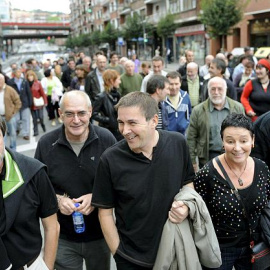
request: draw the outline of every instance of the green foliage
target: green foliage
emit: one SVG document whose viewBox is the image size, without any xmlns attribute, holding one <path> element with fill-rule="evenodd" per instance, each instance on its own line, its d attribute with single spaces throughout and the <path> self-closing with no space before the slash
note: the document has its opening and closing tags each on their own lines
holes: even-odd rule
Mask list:
<svg viewBox="0 0 270 270">
<path fill-rule="evenodd" d="M 205 25 L 210 36 L 214 38 L 221 36 L 227 35 L 231 34 L 231 28 L 241 21 L 243 16 L 243 12 L 245 7 L 249 1 L 247 0 L 201 0 L 201 8 L 203 12 L 200 17 L 200 21 Z"/>
<path fill-rule="evenodd" d="M 133 13 L 133 16 L 129 15 L 126 20 L 124 28 L 123 35 L 126 38 L 124 39 L 130 40 L 133 38 L 139 39 L 137 38 L 142 37 L 143 37 L 144 30 L 148 35 L 151 35 L 153 30 L 153 25 L 150 24 L 143 21 L 141 17 L 138 13 Z"/>
<path fill-rule="evenodd" d="M 157 34 L 161 37 L 166 37 L 170 35 L 176 30 L 177 26 L 174 22 L 174 15 L 172 14 L 168 14 L 163 18 L 161 18 L 157 26 Z"/>
<path fill-rule="evenodd" d="M 94 31 L 91 33 L 91 38 L 92 44 L 99 45 L 101 42 L 101 32 L 98 30 Z"/>
<path fill-rule="evenodd" d="M 62 19 L 58 16 L 53 16 L 55 15 L 51 16 L 48 16 L 47 19 L 48 22 L 60 22 L 61 20 Z"/>
<path fill-rule="evenodd" d="M 110 45 L 114 44 L 118 37 L 118 33 L 119 34 L 117 30 L 115 30 L 115 29 L 111 23 L 108 23 L 105 28 L 104 31 L 101 32 L 101 37 L 100 37 L 102 42 L 105 43 L 109 43 Z"/>
</svg>

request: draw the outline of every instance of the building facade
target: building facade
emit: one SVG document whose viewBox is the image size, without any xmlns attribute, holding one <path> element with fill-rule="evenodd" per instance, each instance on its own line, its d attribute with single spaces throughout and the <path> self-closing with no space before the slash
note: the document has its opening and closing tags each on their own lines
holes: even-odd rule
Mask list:
<svg viewBox="0 0 270 270">
<path fill-rule="evenodd" d="M 170 13 L 174 14 L 177 27 L 176 31 L 168 37 L 164 44 L 155 31 L 148 37 L 146 32 L 141 33 L 147 35 L 147 41 L 144 45 L 144 39 L 127 41 L 120 39 L 118 45 L 119 51 L 122 55 L 126 55 L 128 50 L 133 48 L 146 50 L 149 56 L 153 56 L 154 51 L 159 45 L 162 53 L 162 44 L 170 48 L 174 60 L 177 61 L 182 54 L 188 49 L 194 50 L 195 58 L 198 63 L 203 63 L 205 56 L 210 53 L 214 55 L 220 50 L 221 42 L 218 38 L 214 40 L 210 39 L 203 24 L 199 21 L 200 9 L 200 0 L 91 0 L 70 0 L 71 18 L 71 25 L 73 29 L 72 36 L 77 36 L 84 33 L 90 33 L 96 30 L 103 31 L 106 26 L 109 22 L 117 29 L 122 29 L 125 25 L 127 17 L 137 12 L 141 18 L 142 24 L 147 22 L 152 24 L 156 27 L 160 19 Z M 255 47 L 270 46 L 270 1 L 258 0 L 251 0 L 244 13 L 244 18 L 237 26 L 233 28 L 233 35 L 226 37 L 226 48 L 228 52 L 237 47 L 251 46 Z M 92 6 L 91 13 L 87 12 L 87 7 L 91 1 Z"/>
</svg>

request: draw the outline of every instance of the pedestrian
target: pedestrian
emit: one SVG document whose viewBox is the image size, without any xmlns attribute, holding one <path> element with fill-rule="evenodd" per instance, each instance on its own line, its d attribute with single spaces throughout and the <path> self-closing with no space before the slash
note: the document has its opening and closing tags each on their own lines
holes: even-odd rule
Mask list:
<svg viewBox="0 0 270 270">
<path fill-rule="evenodd" d="M 105 91 L 97 95 L 93 105 L 93 110 L 92 119 L 98 121 L 100 126 L 108 129 L 114 136 L 118 141 L 123 138 L 118 129 L 117 115 L 116 111 L 114 107 L 119 101 L 121 96 L 118 90 L 119 86 L 121 82 L 120 75 L 117 71 L 108 69 L 103 73 L 104 87 Z"/>
<path fill-rule="evenodd" d="M 50 121 L 52 126 L 56 126 L 56 122 L 55 120 L 57 116 L 58 120 L 58 121 L 61 125 L 62 121 L 58 111 L 60 98 L 63 94 L 63 86 L 61 82 L 57 77 L 53 75 L 53 73 L 51 69 L 49 69 L 44 72 L 45 77 L 41 80 L 41 84 L 47 97 L 48 103 L 47 107 L 48 115 Z"/>
<path fill-rule="evenodd" d="M 6 134 L 5 139 L 5 145 L 7 145 L 7 138 L 9 135 L 10 139 L 10 142 L 9 146 L 12 150 L 16 151 L 16 138 L 17 140 L 16 131 L 16 115 L 19 111 L 22 105 L 20 98 L 17 92 L 11 87 L 5 84 L 5 79 L 4 75 L 0 74 L 0 114 L 2 118 L 6 121 L 7 130 L 8 134 Z"/>
<path fill-rule="evenodd" d="M 11 269 L 17 269 L 42 270 L 53 269 L 57 248 L 59 233 L 59 225 L 57 219 L 56 213 L 58 209 L 56 197 L 46 172 L 45 165 L 38 161 L 5 148 L 4 139 L 6 131 L 6 127 L 4 119 L 0 116 L 0 177 L 1 181 L 0 190 L 0 250 L 1 254 L 0 265 L 0 270 Z M 44 255 L 41 254 L 42 244 L 42 237 L 40 229 L 40 218 L 44 232 Z"/>
<path fill-rule="evenodd" d="M 31 108 L 31 113 L 33 121 L 34 131 L 34 136 L 38 136 L 39 135 L 38 126 L 38 120 L 41 125 L 43 132 L 46 132 L 46 128 L 44 123 L 43 110 L 44 107 L 47 106 L 47 98 L 46 94 L 45 94 L 41 84 L 38 80 L 36 73 L 32 70 L 28 70 L 26 76 L 26 80 L 28 81 L 32 94 L 33 100 Z"/>
<path fill-rule="evenodd" d="M 14 78 L 11 79 L 8 83 L 11 87 L 15 89 L 19 95 L 22 103 L 22 106 L 20 110 L 16 115 L 17 127 L 17 133 L 18 135 L 21 131 L 24 140 L 28 140 L 30 139 L 29 134 L 30 136 L 30 116 L 31 112 L 30 109 L 32 105 L 33 99 L 31 91 L 28 82 L 23 78 L 21 77 L 22 73 L 21 69 L 17 68 L 14 72 Z"/>
<path fill-rule="evenodd" d="M 251 254 L 250 244 L 261 242 L 261 228 L 259 224 L 259 220 L 263 209 L 268 203 L 270 199 L 270 185 L 269 170 L 266 164 L 260 160 L 249 156 L 254 143 L 254 129 L 251 120 L 243 114 L 236 114 L 234 113 L 227 116 L 222 123 L 220 133 L 224 152 L 210 161 L 198 172 L 194 181 L 195 188 L 205 201 L 210 213 L 219 243 L 221 251 L 222 265 L 220 268 L 214 268 L 214 270 L 225 270 L 239 269 L 248 270 L 252 269 Z"/>
<path fill-rule="evenodd" d="M 173 202 L 174 197 L 184 185 L 192 186 L 194 174 L 187 146 L 184 136 L 178 133 L 156 130 L 158 119 L 158 109 L 157 102 L 146 93 L 138 92 L 132 92 L 123 97 L 116 106 L 118 117 L 119 129 L 125 139 L 116 144 L 102 154 L 98 167 L 95 179 L 92 202 L 92 206 L 99 208 L 99 216 L 103 233 L 116 262 L 117 270 L 125 270 L 129 269 L 136 270 L 151 269 L 154 264 L 163 228 L 168 216 L 173 223 L 180 223 L 188 214 L 188 208 L 181 202 Z M 115 212 L 116 224 L 113 218 Z"/>
<path fill-rule="evenodd" d="M 90 121 L 92 110 L 91 103 L 89 97 L 84 91 L 74 90 L 65 93 L 60 102 L 59 113 L 63 121 L 62 126 L 46 134 L 39 140 L 36 151 L 35 157 L 46 165 L 48 169 L 48 174 L 57 196 L 59 210 L 57 214 L 61 229 L 57 255 L 54 267 L 58 270 L 83 270 L 83 259 L 86 265 L 86 270 L 110 270 L 110 253 L 103 236 L 99 222 L 97 209 L 91 206 L 92 193 L 94 178 L 99 159 L 102 153 L 109 147 L 113 145 L 116 141 L 112 134 L 107 130 L 101 127 L 92 125 Z M 81 233 L 75 233 L 72 216 L 73 211 L 77 211 L 83 215 L 85 227 L 85 231 Z M 75 203 L 79 204 L 78 208 L 75 207 Z"/>
</svg>

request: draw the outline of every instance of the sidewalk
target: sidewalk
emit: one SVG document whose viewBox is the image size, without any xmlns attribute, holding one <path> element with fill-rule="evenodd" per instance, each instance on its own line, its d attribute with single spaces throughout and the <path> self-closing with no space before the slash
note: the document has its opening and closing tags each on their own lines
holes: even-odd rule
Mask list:
<svg viewBox="0 0 270 270">
<path fill-rule="evenodd" d="M 167 64 L 167 68 L 165 64 L 165 66 L 164 70 L 168 72 L 172 71 L 176 71 L 179 67 L 179 63 L 177 62 L 172 62 L 174 63 Z"/>
</svg>

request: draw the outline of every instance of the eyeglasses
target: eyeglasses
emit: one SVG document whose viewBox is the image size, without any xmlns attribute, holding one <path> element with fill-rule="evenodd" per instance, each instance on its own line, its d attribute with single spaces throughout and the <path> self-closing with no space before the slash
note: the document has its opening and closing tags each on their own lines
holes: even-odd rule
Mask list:
<svg viewBox="0 0 270 270">
<path fill-rule="evenodd" d="M 83 118 L 89 113 L 86 111 L 80 111 L 76 113 L 70 112 L 66 111 L 68 112 L 64 112 L 63 115 L 68 118 L 71 119 L 71 118 L 75 118 L 76 115 L 78 118 Z"/>
</svg>

